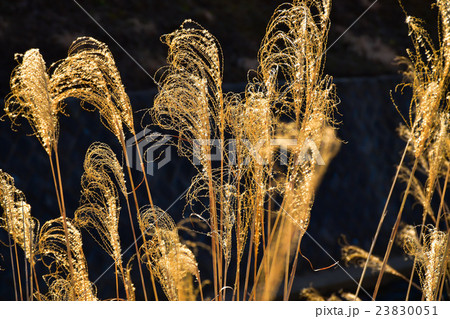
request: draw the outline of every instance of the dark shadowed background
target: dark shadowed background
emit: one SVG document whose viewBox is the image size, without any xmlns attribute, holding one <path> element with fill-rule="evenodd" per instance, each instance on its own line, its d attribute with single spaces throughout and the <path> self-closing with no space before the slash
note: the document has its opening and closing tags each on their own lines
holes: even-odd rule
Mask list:
<svg viewBox="0 0 450 319">
<path fill-rule="evenodd" d="M 306 236 L 302 244 L 302 251 L 317 269 L 334 263 L 328 254 L 317 246 L 318 242 L 336 261 L 340 256 L 339 237 L 344 234 L 348 241 L 368 249 L 386 199 L 404 144 L 395 131 L 401 120 L 391 101 L 390 92 L 402 80 L 393 61 L 396 56 L 403 55 L 410 44 L 404 14 L 396 0 L 380 0 L 349 30 L 340 38 L 343 33 L 371 4 L 371 0 L 334 0 L 331 18 L 331 25 L 325 72 L 335 78 L 339 99 L 339 137 L 345 142 L 336 158 L 332 162 L 318 192 L 312 212 L 309 233 L 317 243 Z M 217 37 L 223 49 L 225 61 L 224 74 L 225 90 L 243 91 L 247 78 L 247 71 L 257 67 L 256 55 L 267 24 L 274 10 L 282 1 L 257 0 L 237 1 L 176 0 L 166 1 L 139 0 L 113 1 L 100 0 L 84 1 L 77 1 L 151 75 L 165 65 L 166 48 L 159 39 L 161 35 L 172 32 L 187 18 L 195 20 Z M 108 44 L 112 52 L 135 111 L 136 123 L 140 122 L 144 110 L 150 108 L 158 86 L 121 49 L 74 1 L 28 0 L 0 1 L 0 96 L 2 100 L 9 92 L 9 77 L 15 65 L 14 53 L 22 53 L 31 48 L 39 48 L 48 65 L 65 57 L 69 46 L 78 36 L 91 36 Z M 27 123 L 12 132 L 9 119 L 0 120 L 0 168 L 13 176 L 17 187 L 23 191 L 32 207 L 32 212 L 41 222 L 59 216 L 48 161 L 46 154 L 36 138 L 27 136 L 31 131 Z M 84 153 L 93 141 L 108 142 L 121 160 L 122 155 L 115 137 L 101 125 L 97 113 L 82 112 L 77 101 L 70 100 L 67 107 L 68 117 L 61 118 L 60 147 L 62 172 L 68 215 L 72 216 L 78 205 Z M 178 159 L 174 150 L 174 160 L 149 178 L 155 204 L 165 209 L 182 193 L 189 184 L 194 172 L 186 160 Z M 305 260 L 300 260 L 294 298 L 302 287 L 312 284 L 324 292 L 331 292 L 342 286 L 354 292 L 355 284 L 339 269 L 313 273 Z M 107 254 L 101 251 L 88 235 L 84 234 L 85 251 L 89 264 L 90 280 L 95 281 L 112 261 Z M 404 4 L 408 13 L 424 19 L 428 29 L 435 35 L 437 12 L 430 7 L 431 1 L 405 0 Z M 0 299 L 14 299 L 8 249 L 0 243 Z M 403 187 L 399 186 L 394 193 L 389 212 L 376 252 L 383 253 Z M 114 297 L 113 270 L 96 282 L 100 299 Z M 121 238 L 123 250 L 133 243 L 125 211 L 121 221 Z M 388 299 L 405 297 L 397 293 L 401 283 L 387 279 L 386 294 L 379 297 Z M 203 278 L 209 278 L 209 255 L 199 249 L 198 258 Z M 177 221 L 181 218 L 185 202 L 182 198 L 168 211 Z M 407 114 L 408 95 L 393 94 L 403 113 Z M 326 278 L 331 275 L 342 280 L 334 285 L 321 281 L 319 277 Z M 139 295 L 138 265 L 134 265 L 134 280 Z M 405 218 L 413 222 L 420 215 L 409 213 Z M 1 230 L 0 240 L 7 242 L 6 232 Z M 399 265 L 407 272 L 408 265 L 399 261 Z M 132 250 L 124 256 L 125 262 L 132 254 Z M 400 256 L 400 250 L 396 250 L 394 255 Z"/>
</svg>

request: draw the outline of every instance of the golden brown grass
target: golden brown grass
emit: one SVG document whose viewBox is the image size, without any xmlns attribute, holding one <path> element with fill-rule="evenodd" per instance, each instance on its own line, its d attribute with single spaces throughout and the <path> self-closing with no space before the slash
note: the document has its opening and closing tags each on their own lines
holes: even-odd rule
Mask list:
<svg viewBox="0 0 450 319">
<path fill-rule="evenodd" d="M 400 136 L 408 141 L 393 184 L 399 179 L 407 184 L 385 254 L 373 295 L 374 300 L 378 293 L 384 273 L 388 271 L 387 262 L 396 238 L 414 258 L 414 265 L 409 278 L 409 286 L 405 296 L 408 301 L 411 287 L 414 283 L 414 276 L 418 272 L 424 298 L 428 300 L 441 300 L 444 284 L 448 279 L 446 268 L 449 256 L 449 252 L 446 238 L 450 230 L 448 226 L 448 211 L 445 202 L 445 196 L 450 168 L 448 160 L 449 150 L 448 120 L 449 100 L 448 88 L 450 81 L 450 51 L 448 46 L 450 38 L 450 0 L 437 0 L 436 5 L 439 15 L 439 44 L 434 44 L 424 27 L 424 21 L 408 15 L 406 20 L 413 45 L 412 49 L 407 51 L 408 57 L 399 58 L 398 62 L 407 66 L 404 72 L 405 83 L 401 84 L 402 90 L 409 87 L 412 92 L 409 119 L 399 129 Z M 413 228 L 407 227 L 398 232 L 408 195 L 413 196 L 422 207 L 422 218 L 418 235 Z M 365 264 L 363 273 L 356 294 L 357 296 L 366 270 L 370 263 L 372 252 L 385 216 L 392 188 Z M 433 204 L 434 200 L 440 201 L 436 211 Z M 412 160 L 412 168 L 405 159 L 409 156 Z M 435 253 L 442 254 L 443 261 L 436 257 Z M 431 229 L 425 225 L 429 222 L 434 225 Z M 423 258 L 427 254 L 427 263 Z M 435 199 L 436 192 L 440 198 Z"/>
<path fill-rule="evenodd" d="M 178 137 L 176 145 L 180 154 L 188 158 L 197 170 L 186 198 L 193 211 L 187 220 L 177 224 L 168 213 L 154 205 L 147 176 L 136 188 L 125 141 L 131 137 L 137 142 L 133 110 L 111 52 L 107 45 L 93 38 L 82 37 L 72 43 L 67 57 L 53 64 L 48 71 L 38 49 L 31 49 L 25 53 L 11 77 L 11 93 L 6 101 L 5 110 L 14 125 L 21 116 L 27 120 L 48 155 L 61 217 L 45 222 L 41 229 L 23 195 L 15 186 L 11 176 L 1 171 L 0 198 L 3 211 L 1 225 L 9 235 L 10 258 L 17 299 L 68 300 L 97 300 L 96 288 L 90 280 L 83 248 L 82 229 L 86 230 L 113 260 L 115 272 L 115 300 L 135 300 L 137 291 L 147 300 L 160 300 L 162 291 L 168 300 L 257 300 L 290 299 L 299 261 L 302 240 L 308 229 L 315 194 L 329 163 L 340 149 L 333 114 L 338 103 L 332 78 L 323 72 L 330 19 L 331 0 L 295 0 L 277 8 L 269 23 L 258 54 L 259 67 L 249 74 L 249 81 L 243 93 L 223 93 L 223 53 L 217 38 L 197 23 L 188 19 L 175 31 L 161 38 L 168 47 L 167 65 L 158 72 L 160 89 L 149 112 L 155 124 Z M 325 297 L 313 288 L 304 289 L 300 295 L 307 300 L 360 300 L 358 296 L 367 267 L 379 272 L 373 298 L 377 296 L 385 272 L 409 281 L 408 296 L 411 285 L 421 289 L 426 300 L 440 300 L 449 277 L 449 211 L 444 201 L 450 169 L 448 127 L 450 52 L 450 0 L 436 0 L 440 16 L 440 46 L 434 46 L 419 19 L 407 17 L 414 49 L 398 61 L 407 65 L 405 76 L 413 93 L 409 119 L 398 131 L 407 144 L 393 184 L 400 180 L 407 184 L 384 258 L 373 256 L 373 249 L 386 214 L 385 208 L 370 251 L 347 244 L 342 250 L 344 263 L 356 263 L 364 268 L 356 293 L 342 292 Z M 70 97 L 79 99 L 85 109 L 99 112 L 101 122 L 117 139 L 123 151 L 127 174 L 110 146 L 100 143 L 93 143 L 86 152 L 80 205 L 71 218 L 67 218 L 58 155 L 58 116 L 63 113 L 63 101 Z M 388 265 L 389 256 L 395 239 L 414 259 L 413 271 L 409 279 Z M 419 233 L 411 225 L 399 230 L 407 198 L 411 195 L 420 203 L 424 213 Z M 120 235 L 121 203 L 125 203 L 134 241 L 135 255 L 124 261 Z M 198 248 L 205 246 L 211 255 L 212 278 L 201 278 L 197 256 Z M 195 235 L 194 220 L 208 237 L 208 241 L 198 244 L 184 239 L 179 230 Z M 25 264 L 25 278 L 21 278 L 17 246 L 21 248 L 29 265 Z M 213 138 L 222 146 L 219 161 L 211 161 Z M 146 205 L 139 205 L 137 189 L 142 183 L 147 190 Z M 137 263 L 140 283 L 136 288 L 132 280 L 132 266 Z M 37 274 L 35 268 L 37 261 L 46 266 L 47 274 Z M 46 281 L 46 291 L 40 292 L 38 275 Z M 139 164 L 145 173 L 143 155 L 139 153 Z M 415 273 L 419 275 L 420 287 L 413 281 Z M 147 290 L 146 277 L 151 280 L 152 290 Z M 225 152 L 225 146 L 234 148 L 232 154 Z M 439 206 L 432 205 L 438 194 Z M 211 291 L 203 290 L 209 281 Z M 135 206 L 131 211 L 130 194 Z M 281 154 L 278 145 L 287 151 Z"/>
</svg>

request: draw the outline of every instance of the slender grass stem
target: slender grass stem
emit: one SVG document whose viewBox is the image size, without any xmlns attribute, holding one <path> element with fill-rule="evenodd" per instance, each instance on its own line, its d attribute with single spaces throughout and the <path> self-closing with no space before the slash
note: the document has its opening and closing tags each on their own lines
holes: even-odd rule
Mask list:
<svg viewBox="0 0 450 319">
<path fill-rule="evenodd" d="M 41 297 L 40 292 L 39 284 L 35 268 L 34 262 L 32 263 L 33 275 L 36 285 L 36 288 L 38 296 L 37 300 L 41 301 Z"/>
<path fill-rule="evenodd" d="M 208 185 L 210 206 L 211 222 L 211 235 L 212 255 L 213 265 L 214 287 L 215 295 L 219 297 L 219 301 L 221 298 L 221 294 L 219 294 L 218 286 L 221 286 L 220 279 L 220 267 L 218 264 L 218 260 L 217 256 L 220 252 L 218 241 L 217 215 L 216 208 L 215 193 L 213 185 L 212 173 L 211 162 L 207 160 Z"/>
<path fill-rule="evenodd" d="M 63 226 L 66 243 L 66 247 L 68 259 L 70 275 L 70 282 L 73 283 L 75 273 L 74 272 L 72 257 L 70 246 L 69 236 L 67 224 L 66 213 L 64 199 L 60 168 L 58 152 L 56 146 L 54 146 L 54 150 L 56 166 L 57 182 L 54 174 L 53 176 L 55 184 L 58 184 L 57 193 L 59 192 L 59 198 L 60 202 L 61 214 L 63 222 Z M 52 162 L 51 164 L 52 168 L 53 166 Z M 51 156 L 50 159 L 51 161 Z M 59 191 L 58 189 L 59 186 Z"/>
<path fill-rule="evenodd" d="M 18 301 L 18 294 L 16 278 L 16 272 L 14 263 L 14 259 L 13 255 L 12 248 L 13 245 L 11 241 L 11 237 L 9 227 L 9 221 L 8 224 L 8 243 L 10 255 L 12 271 L 13 279 L 14 290 L 15 296 L 15 300 Z"/>
<path fill-rule="evenodd" d="M 23 249 L 24 253 L 24 262 L 25 278 L 26 296 L 26 300 L 29 301 L 30 299 L 30 290 L 28 272 L 26 252 L 27 251 L 26 230 L 25 219 L 23 207 L 23 202 L 21 206 L 22 218 L 22 224 L 24 240 L 23 246 L 24 245 Z M 30 256 L 32 256 L 31 251 L 30 252 Z M 30 238 L 32 238 L 31 235 L 30 233 Z"/>
<path fill-rule="evenodd" d="M 147 267 L 149 271 L 152 284 L 153 293 L 155 298 L 155 301 L 158 301 L 158 296 L 156 288 L 156 285 L 152 269 L 150 265 Z M 144 246 L 145 247 L 147 247 L 147 240 L 145 235 L 145 231 L 140 230 L 142 231 Z M 148 261 L 148 262 L 150 261 L 150 257 L 147 251 L 148 250 L 145 250 L 145 254 Z M 127 204 L 129 208 L 129 205 L 128 201 L 127 199 Z"/>
<path fill-rule="evenodd" d="M 263 259 L 261 260 L 266 262 L 261 262 L 257 273 L 257 277 L 256 280 L 258 281 L 265 266 L 266 272 L 267 273 L 271 272 L 270 271 L 270 257 L 271 257 L 269 249 L 266 249 L 265 253 L 262 258 Z M 280 218 L 281 220 L 282 218 L 281 224 L 284 224 L 284 220 L 281 216 L 281 214 L 278 214 L 273 226 L 269 235 L 267 246 L 268 248 L 271 245 L 275 234 L 275 230 L 277 229 Z M 251 294 L 251 298 L 255 293 L 255 289 L 253 287 Z"/>
<path fill-rule="evenodd" d="M 115 273 L 116 289 L 116 297 L 118 301 L 120 298 L 119 291 L 118 274 L 117 265 L 117 261 L 115 261 Z"/>
<path fill-rule="evenodd" d="M 61 201 L 59 193 L 57 180 L 54 166 L 52 157 L 49 154 L 49 159 L 54 185 L 55 190 L 56 194 L 59 211 L 62 212 Z M 62 213 L 61 214 L 62 216 Z"/>
<path fill-rule="evenodd" d="M 450 173 L 450 165 L 448 165 L 445 179 L 444 186 L 442 193 L 440 195 L 441 199 L 438 211 L 435 227 L 436 227 L 436 230 L 439 230 L 440 219 L 441 219 L 443 209 L 445 202 L 445 196 L 447 188 L 448 181 Z"/>
<path fill-rule="evenodd" d="M 408 147 L 411 141 L 412 140 L 408 140 L 403 153 L 399 164 L 397 168 L 395 176 L 393 181 L 384 207 L 381 216 L 376 232 L 371 244 L 366 261 L 365 261 L 361 276 L 355 294 L 354 300 L 357 299 L 365 276 L 368 265 L 369 260 L 373 253 L 373 251 L 383 224 L 385 218 L 387 214 L 387 208 L 394 190 L 397 180 L 407 152 Z"/>
<path fill-rule="evenodd" d="M 243 246 L 241 240 L 241 211 L 242 207 L 241 192 L 241 177 L 239 172 L 236 179 L 237 181 L 236 192 L 237 204 L 236 217 L 237 215 L 236 222 L 236 241 L 237 251 L 236 266 L 235 283 L 233 291 L 233 295 L 232 300 L 234 301 L 236 296 L 236 300 L 239 301 L 240 299 L 240 275 L 241 259 L 243 252 L 242 253 Z M 237 167 L 240 167 L 240 159 L 238 156 L 237 161 Z"/>
<path fill-rule="evenodd" d="M 135 231 L 133 218 L 130 209 L 128 212 L 132 233 L 137 257 L 138 265 L 145 301 L 148 301 L 145 283 L 142 270 L 141 262 L 141 258 L 137 242 L 136 232 Z M 139 213 L 140 210 L 137 198 L 135 186 L 130 167 L 130 164 L 124 138 L 122 133 L 121 136 L 121 143 L 123 150 L 125 158 L 128 173 L 130 180 L 134 202 L 137 213 Z"/>
<path fill-rule="evenodd" d="M 248 286 L 249 277 L 251 261 L 252 251 L 253 245 L 254 227 L 254 223 L 251 224 L 250 241 L 248 255 L 247 262 L 246 273 L 244 282 L 243 299 L 244 302 L 246 299 L 247 292 Z"/>
<path fill-rule="evenodd" d="M 141 168 L 143 173 L 143 176 L 146 188 L 148 199 L 152 210 L 154 210 L 154 205 L 151 193 L 149 186 L 148 180 L 147 179 L 145 167 L 143 161 L 143 157 L 139 148 L 137 138 L 135 133 L 133 131 L 133 134 L 135 141 Z"/>
<path fill-rule="evenodd" d="M 288 249 L 288 252 L 285 257 L 285 261 L 284 274 L 285 274 L 284 283 L 283 300 L 286 301 L 288 300 L 288 296 L 287 294 L 288 290 L 289 278 L 289 268 L 290 254 Z"/>
<path fill-rule="evenodd" d="M 388 245 L 379 274 L 374 291 L 372 298 L 375 300 L 378 293 L 382 278 L 384 274 L 389 256 L 399 227 L 406 200 L 408 196 L 412 181 L 414 175 L 417 168 L 418 161 L 416 157 L 408 182 L 397 217 L 396 221 L 392 230 Z"/>
<path fill-rule="evenodd" d="M 296 251 L 294 259 L 290 276 L 288 289 L 286 295 L 289 296 L 292 289 L 293 284 L 296 272 L 298 260 L 298 256 L 300 251 L 300 246 L 302 238 L 302 234 L 299 234 L 299 236 L 296 247 Z"/>
<path fill-rule="evenodd" d="M 445 266 L 447 265 L 450 254 L 450 238 L 448 233 L 447 235 L 447 239 L 446 248 L 444 256 L 445 256 L 442 262 L 440 273 L 441 275 L 441 283 L 439 291 L 439 296 L 437 300 L 435 296 L 435 299 L 437 301 L 443 300 L 442 299 L 443 289 L 447 274 L 448 270 L 449 269 Z"/>
<path fill-rule="evenodd" d="M 199 289 L 201 301 L 204 301 L 203 291 L 202 288 L 202 284 L 201 280 L 200 273 L 201 272 L 197 271 L 197 276 L 199 284 Z"/>
<path fill-rule="evenodd" d="M 152 210 L 154 210 L 154 205 L 149 185 L 147 178 L 147 176 L 143 159 L 140 148 L 139 149 L 137 138 L 135 133 L 133 130 L 133 134 L 136 145 L 137 150 L 141 168 L 143 173 L 143 177 L 146 188 L 148 198 L 150 206 L 151 206 Z M 149 268 L 153 291 L 154 292 L 155 300 L 158 301 L 158 296 L 155 282 L 152 270 Z M 144 238 L 144 242 L 146 242 L 145 235 L 146 234 L 143 234 Z"/>
<path fill-rule="evenodd" d="M 23 296 L 22 287 L 20 271 L 19 261 L 17 247 L 16 243 L 14 241 L 14 249 L 15 253 L 16 265 L 18 272 L 17 270 L 18 284 L 19 288 L 20 296 L 21 301 L 23 301 Z"/>
</svg>

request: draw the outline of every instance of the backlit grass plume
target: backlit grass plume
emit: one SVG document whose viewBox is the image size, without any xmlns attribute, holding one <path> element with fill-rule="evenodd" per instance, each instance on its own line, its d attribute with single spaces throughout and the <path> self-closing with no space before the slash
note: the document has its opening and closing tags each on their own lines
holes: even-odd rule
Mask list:
<svg viewBox="0 0 450 319">
<path fill-rule="evenodd" d="M 213 35 L 197 23 L 191 20 L 185 20 L 182 24 L 179 29 L 161 38 L 164 43 L 168 46 L 168 55 L 167 59 L 169 66 L 168 73 L 180 72 L 188 74 L 201 81 L 205 81 L 206 87 L 207 100 L 210 105 L 210 110 L 216 121 L 221 121 L 223 116 L 223 102 L 222 89 L 223 67 L 223 56 L 221 48 L 217 40 Z M 215 123 L 219 126 L 219 122 Z"/>
<path fill-rule="evenodd" d="M 284 179 L 278 186 L 283 197 L 279 212 L 283 216 L 274 231 L 273 238 L 266 250 L 268 260 L 262 262 L 261 272 L 255 294 L 257 300 L 266 300 L 274 298 L 280 283 L 285 281 L 284 298 L 288 298 L 295 272 L 301 240 L 309 224 L 310 214 L 318 179 L 314 176 L 318 175 L 317 166 L 325 164 L 320 162 L 314 147 L 312 157 L 306 158 L 305 147 L 312 141 L 319 151 L 326 131 L 332 121 L 331 114 L 336 105 L 334 86 L 328 76 L 322 77 L 323 61 L 328 33 L 331 1 L 299 1 L 279 7 L 270 21 L 258 55 L 260 65 L 258 73 L 269 100 L 273 97 L 277 97 L 275 101 L 283 105 L 281 111 L 294 120 L 296 144 L 290 153 Z M 279 88 L 273 76 L 273 72 L 278 72 L 287 83 Z M 290 256 L 294 256 L 292 271 L 289 271 Z"/>
<path fill-rule="evenodd" d="M 324 56 L 327 42 L 331 4 L 331 0 L 307 0 L 305 1 L 294 1 L 293 4 L 281 5 L 275 12 L 268 26 L 258 55 L 259 65 L 258 71 L 267 90 L 268 97 L 272 99 L 277 97 L 283 99 L 283 109 L 292 112 L 298 122 L 302 114 L 309 116 L 302 109 L 310 109 L 308 104 L 313 97 L 312 93 L 321 81 L 320 77 L 322 72 Z M 287 81 L 279 88 L 277 81 L 277 72 Z M 290 100 L 285 98 L 292 93 Z"/>
<path fill-rule="evenodd" d="M 22 55 L 16 55 L 16 59 L 21 61 L 17 67 L 13 71 L 10 82 L 11 88 L 11 92 L 5 102 L 5 110 L 6 114 L 11 120 L 13 124 L 17 124 L 18 119 L 22 117 L 26 118 L 45 150 L 50 155 L 57 146 L 59 129 L 58 126 L 58 116 L 62 111 L 62 106 L 61 102 L 63 98 L 55 88 L 55 78 L 47 73 L 46 65 L 44 60 L 38 49 L 30 49 Z"/>
<path fill-rule="evenodd" d="M 368 257 L 369 259 L 368 267 L 375 271 L 380 271 L 382 264 L 382 260 L 374 255 L 369 256 L 368 252 L 359 247 L 352 245 L 347 245 L 341 248 L 342 260 L 347 264 L 355 264 L 363 268 L 365 262 Z M 386 272 L 396 276 L 404 278 L 404 276 L 392 267 L 388 265 L 386 267 Z"/>
<path fill-rule="evenodd" d="M 119 233 L 119 218 L 121 208 L 117 189 L 109 174 L 113 174 L 123 193 L 127 193 L 123 174 L 121 166 L 111 149 L 105 144 L 99 143 L 95 143 L 89 147 L 86 155 L 84 165 L 85 172 L 83 174 L 81 183 L 82 189 L 81 204 L 75 213 L 75 218 L 77 225 L 88 230 L 91 235 L 100 245 L 114 260 L 117 282 L 119 273 L 126 289 L 127 299 L 133 295 L 133 287 L 132 283 L 125 279 L 126 274 L 123 266 L 122 255 Z M 116 285 L 118 298 L 118 286 Z"/>
<path fill-rule="evenodd" d="M 89 280 L 86 260 L 83 252 L 81 232 L 69 221 L 67 221 L 69 236 L 69 242 L 67 245 L 61 217 L 46 222 L 42 227 L 39 236 L 38 246 L 39 252 L 42 256 L 50 258 L 50 261 L 43 260 L 49 270 L 49 274 L 45 275 L 49 288 L 49 298 L 53 300 L 81 300 L 92 301 L 97 299 L 94 286 Z M 75 275 L 71 279 L 69 260 L 66 247 L 69 247 L 72 259 L 72 263 Z"/>
<path fill-rule="evenodd" d="M 81 100 L 83 106 L 87 103 L 100 113 L 101 122 L 115 135 L 123 149 L 128 170 L 128 174 L 136 210 L 140 210 L 130 166 L 125 139 L 125 128 L 129 129 L 138 145 L 134 124 L 133 113 L 129 98 L 126 92 L 112 54 L 107 45 L 93 38 L 87 37 L 81 37 L 72 43 L 67 57 L 56 64 L 53 69 L 54 78 L 58 79 L 55 83 L 56 89 L 63 98 L 73 97 Z M 153 203 L 146 175 L 143 175 L 150 205 Z M 137 242 L 133 219 L 130 210 L 129 215 L 134 242 Z M 144 280 L 140 263 L 138 263 L 144 295 L 147 301 Z M 140 165 L 143 172 L 145 171 L 142 155 L 137 147 Z M 135 247 L 139 256 L 137 243 Z"/>
<path fill-rule="evenodd" d="M 6 114 L 11 120 L 14 125 L 19 117 L 23 117 L 27 119 L 35 134 L 44 148 L 49 157 L 60 214 L 63 219 L 63 223 L 66 239 L 68 238 L 68 232 L 66 222 L 66 215 L 57 144 L 59 131 L 58 116 L 63 110 L 62 103 L 65 98 L 58 88 L 58 76 L 53 74 L 49 75 L 46 68 L 45 62 L 37 49 L 30 49 L 22 56 L 16 54 L 16 58 L 22 57 L 22 61 L 14 70 L 12 74 L 10 83 L 11 91 L 5 102 L 5 110 Z M 73 270 L 69 248 L 67 247 L 68 258 L 70 266 L 70 270 L 73 274 Z M 56 173 L 54 162 L 56 162 Z"/>
<path fill-rule="evenodd" d="M 118 185 L 120 190 L 124 196 L 127 194 L 127 189 L 125 177 L 122 166 L 117 159 L 116 155 L 112 150 L 109 145 L 105 144 L 106 143 L 94 142 L 88 149 L 86 153 L 84 162 L 83 166 L 86 176 L 95 176 L 103 173 L 104 174 L 112 175 L 114 179 Z"/>
<path fill-rule="evenodd" d="M 413 43 L 413 50 L 407 50 L 408 58 L 402 58 L 399 61 L 408 65 L 405 75 L 411 82 L 406 85 L 412 87 L 413 96 L 411 101 L 410 116 L 410 125 L 412 129 L 412 134 L 414 149 L 414 155 L 417 157 L 423 152 L 436 126 L 435 124 L 439 123 L 437 115 L 439 110 L 444 109 L 449 106 L 448 96 L 449 98 L 448 87 L 450 80 L 449 74 L 450 70 L 450 51 L 449 46 L 450 40 L 450 19 L 449 21 L 450 3 L 448 0 L 438 0 L 437 5 L 439 12 L 440 22 L 440 28 L 439 33 L 441 42 L 439 46 L 434 45 L 428 33 L 423 27 L 423 21 L 409 15 L 406 19 L 409 29 L 409 34 Z"/>
<path fill-rule="evenodd" d="M 448 132 L 448 113 L 450 98 L 448 91 L 450 80 L 450 52 L 448 48 L 450 33 L 449 22 L 450 0 L 436 0 L 439 20 L 438 26 L 439 42 L 436 46 L 429 34 L 425 29 L 423 21 L 415 17 L 407 16 L 406 20 L 409 30 L 409 34 L 414 48 L 406 50 L 408 57 L 398 59 L 399 63 L 407 66 L 404 73 L 406 84 L 402 83 L 399 87 L 411 87 L 412 95 L 409 112 L 409 121 L 405 120 L 407 126 L 400 129 L 401 134 L 407 139 L 407 144 L 398 169 L 372 244 L 369 256 L 372 252 L 385 217 L 392 190 L 399 176 L 406 181 L 406 189 L 403 194 L 401 204 L 393 227 L 372 298 L 376 298 L 380 287 L 384 271 L 400 226 L 407 198 L 412 193 L 419 201 L 423 207 L 421 229 L 419 235 L 419 243 L 423 240 L 427 217 L 430 217 L 435 224 L 439 224 L 439 217 L 434 215 L 432 207 L 433 196 L 445 163 L 445 157 L 448 152 L 447 148 Z M 404 160 L 407 153 L 412 154 L 413 164 L 411 170 L 407 165 Z M 410 276 L 406 300 L 408 300 L 414 274 L 415 265 Z M 422 186 L 420 180 L 415 174 L 419 172 L 425 173 L 426 183 Z M 364 269 L 356 294 L 357 296 L 364 274 Z M 441 211 L 443 200 L 438 210 Z M 413 264 L 417 264 L 417 256 Z"/>
<path fill-rule="evenodd" d="M 3 210 L 3 215 L 0 219 L 0 226 L 7 231 L 15 243 L 21 247 L 30 263 L 34 263 L 34 256 L 36 252 L 36 247 L 35 243 L 39 226 L 38 221 L 31 216 L 31 206 L 26 201 L 25 195 L 15 187 L 13 178 L 8 174 L 0 170 L 0 203 Z"/>
<path fill-rule="evenodd" d="M 432 227 L 429 227 L 423 238 L 423 245 L 417 244 L 417 237 L 413 236 L 404 236 L 403 243 L 405 251 L 410 255 L 414 256 L 416 261 L 415 265 L 419 276 L 425 298 L 428 301 L 436 301 L 439 294 L 440 280 L 446 280 L 440 276 L 442 276 L 442 271 L 446 268 L 443 264 L 447 254 L 447 246 L 448 234 L 442 231 L 439 231 Z"/>
<path fill-rule="evenodd" d="M 84 102 L 91 105 L 99 111 L 103 123 L 120 141 L 123 136 L 123 124 L 132 132 L 134 132 L 133 114 L 128 96 L 126 93 L 112 55 L 107 45 L 93 38 L 87 37 L 82 37 L 74 41 L 69 50 L 68 57 L 55 65 L 53 71 L 53 75 L 55 78 L 55 89 L 63 98 L 72 97 L 78 98 Z"/>
<path fill-rule="evenodd" d="M 219 234 L 223 217 L 222 200 L 217 206 L 217 197 L 222 198 L 224 193 L 220 191 L 224 184 L 224 166 L 222 161 L 218 179 L 213 172 L 213 168 L 210 160 L 211 150 L 210 139 L 219 138 L 224 142 L 225 126 L 225 116 L 222 91 L 222 75 L 223 61 L 221 49 L 215 38 L 206 30 L 196 23 L 187 19 L 176 31 L 163 37 L 162 41 L 169 47 L 168 58 L 168 65 L 161 77 L 161 88 L 154 101 L 154 106 L 151 110 L 155 123 L 166 129 L 177 131 L 179 138 L 179 152 L 189 158 L 193 155 L 198 159 L 202 169 L 197 180 L 205 182 L 209 201 L 209 222 L 211 229 L 212 253 L 212 259 L 214 275 L 214 288 L 216 296 L 221 285 L 222 269 L 221 242 L 219 238 Z M 219 184 L 219 191 L 214 187 Z"/>
<path fill-rule="evenodd" d="M 193 278 L 196 278 L 200 285 L 200 280 L 198 267 L 196 259 L 191 250 L 185 245 L 181 243 L 175 223 L 167 213 L 159 209 L 155 210 L 145 206 L 139 216 L 139 223 L 142 233 L 147 237 L 142 246 L 143 254 L 147 259 L 147 265 L 154 273 L 169 300 L 195 300 L 196 296 L 194 288 Z"/>
</svg>

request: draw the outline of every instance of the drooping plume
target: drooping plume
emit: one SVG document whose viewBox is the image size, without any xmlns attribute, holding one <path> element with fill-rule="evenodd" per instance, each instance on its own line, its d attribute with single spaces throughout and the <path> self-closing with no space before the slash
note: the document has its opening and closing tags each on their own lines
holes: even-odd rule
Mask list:
<svg viewBox="0 0 450 319">
<path fill-rule="evenodd" d="M 7 98 L 5 104 L 5 112 L 11 120 L 13 124 L 18 124 L 18 118 L 23 117 L 27 119 L 35 134 L 47 153 L 51 155 L 52 149 L 56 149 L 58 138 L 58 116 L 62 111 L 62 106 L 61 102 L 64 97 L 60 96 L 55 88 L 55 83 L 54 78 L 47 73 L 46 65 L 44 60 L 38 49 L 30 49 L 23 55 L 16 55 L 17 60 L 21 59 L 20 63 L 13 71 L 10 82 L 11 92 Z"/>
</svg>

